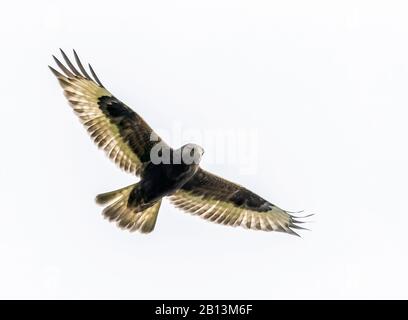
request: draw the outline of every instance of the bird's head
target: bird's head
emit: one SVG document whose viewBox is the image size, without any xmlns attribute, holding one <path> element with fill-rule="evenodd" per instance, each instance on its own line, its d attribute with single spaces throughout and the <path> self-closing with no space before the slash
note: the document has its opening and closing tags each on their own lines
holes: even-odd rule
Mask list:
<svg viewBox="0 0 408 320">
<path fill-rule="evenodd" d="M 204 149 L 200 146 L 195 144 L 187 144 L 182 147 L 181 148 L 182 161 L 186 164 L 193 164 L 193 163 L 198 165 L 200 162 L 204 153 Z"/>
</svg>

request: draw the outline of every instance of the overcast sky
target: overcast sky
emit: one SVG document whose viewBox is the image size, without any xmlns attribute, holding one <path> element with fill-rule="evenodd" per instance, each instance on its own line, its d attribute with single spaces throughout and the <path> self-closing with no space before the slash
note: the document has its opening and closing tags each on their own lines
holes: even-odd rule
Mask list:
<svg viewBox="0 0 408 320">
<path fill-rule="evenodd" d="M 404 1 L 125 1 L 71 1 L 23 1 L 3 2 L 0 6 L 0 34 L 2 45 L 0 64 L 2 156 L 0 170 L 1 214 L 0 233 L 0 298 L 83 298 L 170 299 L 221 298 L 225 299 L 408 298 L 407 215 L 408 111 L 408 3 Z M 100 79 L 111 92 L 134 109 L 174 148 L 188 141 L 198 143 L 206 150 L 202 164 L 204 168 L 247 187 L 282 208 L 316 214 L 301 238 L 279 233 L 265 233 L 219 226 L 181 212 L 165 200 L 160 211 L 155 231 L 151 235 L 131 234 L 104 220 L 94 200 L 95 195 L 134 183 L 136 178 L 121 172 L 91 141 L 68 105 L 57 82 L 47 67 L 60 46 L 70 53 L 74 47 L 84 62 L 91 62 Z"/>
</svg>

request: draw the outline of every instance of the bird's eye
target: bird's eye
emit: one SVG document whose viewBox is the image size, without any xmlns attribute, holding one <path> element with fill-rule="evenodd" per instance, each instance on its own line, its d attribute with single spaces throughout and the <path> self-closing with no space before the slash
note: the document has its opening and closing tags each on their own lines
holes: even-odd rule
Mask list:
<svg viewBox="0 0 408 320">
<path fill-rule="evenodd" d="M 190 151 L 190 157 L 193 157 L 194 155 L 194 149 L 193 147 Z"/>
</svg>

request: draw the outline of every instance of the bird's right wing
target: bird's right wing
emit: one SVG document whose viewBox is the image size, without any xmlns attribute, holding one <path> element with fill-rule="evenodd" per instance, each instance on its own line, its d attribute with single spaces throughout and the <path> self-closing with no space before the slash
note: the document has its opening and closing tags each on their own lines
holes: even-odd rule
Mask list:
<svg viewBox="0 0 408 320">
<path fill-rule="evenodd" d="M 251 229 L 269 231 L 279 231 L 297 235 L 292 229 L 305 229 L 298 226 L 301 221 L 298 221 L 288 212 L 270 203 L 254 193 L 237 184 L 233 183 L 199 168 L 194 177 L 188 182 L 170 198 L 171 202 L 177 207 L 198 216 L 216 223 L 232 226 L 240 226 Z"/>
<path fill-rule="evenodd" d="M 54 58 L 59 68 L 62 70 L 63 74 L 51 67 L 50 68 L 58 80 L 63 89 L 65 95 L 74 111 L 81 121 L 98 147 L 104 150 L 110 159 L 111 159 L 121 168 L 127 172 L 139 175 L 143 169 L 144 164 L 150 160 L 150 152 L 157 143 L 165 144 L 142 118 L 130 108 L 113 96 L 101 83 L 90 65 L 89 66 L 93 79 L 89 75 L 81 63 L 74 50 L 74 54 L 79 70 L 74 66 L 62 50 L 61 51 L 62 55 L 68 67 L 63 64 L 55 57 Z"/>
</svg>

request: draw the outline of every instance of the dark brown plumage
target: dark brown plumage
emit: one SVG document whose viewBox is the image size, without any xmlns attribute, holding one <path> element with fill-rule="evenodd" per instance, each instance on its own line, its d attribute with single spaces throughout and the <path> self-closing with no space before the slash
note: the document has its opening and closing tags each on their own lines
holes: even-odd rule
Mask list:
<svg viewBox="0 0 408 320">
<path fill-rule="evenodd" d="M 74 55 L 78 70 L 69 59 L 65 53 L 60 50 L 67 67 L 55 57 L 54 58 L 62 73 L 50 67 L 63 89 L 65 95 L 73 109 L 94 141 L 120 168 L 141 178 L 139 182 L 124 188 L 96 196 L 96 201 L 104 206 L 103 215 L 111 221 L 116 221 L 121 228 L 147 233 L 153 231 L 162 199 L 168 196 L 176 207 L 211 221 L 230 226 L 241 226 L 255 230 L 280 231 L 296 235 L 293 229 L 304 229 L 297 225 L 300 221 L 295 220 L 293 216 L 241 186 L 214 175 L 200 168 L 199 163 L 204 152 L 198 145 L 189 144 L 177 150 L 170 148 L 150 127 L 140 116 L 106 90 L 90 65 L 89 66 L 92 77 L 88 74 L 74 50 Z M 157 163 L 152 158 L 152 153 L 158 145 L 162 153 L 168 152 L 173 161 L 177 154 L 189 154 L 194 161 L 188 163 L 183 157 L 181 162 Z"/>
</svg>

